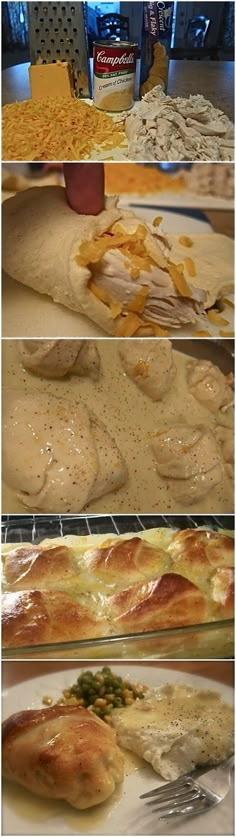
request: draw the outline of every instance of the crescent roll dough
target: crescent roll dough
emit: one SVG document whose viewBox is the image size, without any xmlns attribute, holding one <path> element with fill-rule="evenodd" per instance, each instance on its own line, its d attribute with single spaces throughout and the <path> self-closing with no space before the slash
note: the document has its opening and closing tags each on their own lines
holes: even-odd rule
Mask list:
<svg viewBox="0 0 236 837">
<path fill-rule="evenodd" d="M 59 513 L 64 511 L 78 513 L 89 501 L 121 487 L 127 478 L 127 471 L 122 455 L 104 425 L 80 403 L 42 393 L 25 394 L 14 392 L 6 394 L 3 424 L 3 470 L 5 482 L 14 490 L 25 506 L 47 512 Z"/>
<path fill-rule="evenodd" d="M 50 799 L 63 799 L 77 809 L 85 809 L 101 803 L 113 793 L 117 784 L 121 783 L 124 777 L 122 753 L 116 743 L 116 734 L 110 727 L 88 710 L 81 707 L 71 706 L 53 706 L 47 709 L 22 711 L 11 716 L 3 723 L 3 742 L 2 746 L 3 774 L 5 778 L 12 780 L 31 791 L 38 796 Z"/>
<path fill-rule="evenodd" d="M 143 340 L 125 341 L 119 351 L 123 367 L 128 376 L 135 382 L 138 387 L 154 401 L 158 401 L 162 399 L 166 392 L 168 392 L 175 378 L 176 372 L 176 368 L 174 363 L 172 345 L 169 340 L 160 340 L 156 339 L 150 340 L 141 339 Z"/>
<path fill-rule="evenodd" d="M 202 325 L 205 318 L 204 310 L 223 294 L 233 289 L 233 243 L 225 236 L 211 235 L 193 236 L 191 252 L 179 242 L 177 235 L 166 237 L 159 227 L 141 221 L 130 211 L 117 209 L 116 198 L 106 198 L 106 209 L 97 216 L 79 216 L 67 204 L 64 187 L 44 186 L 17 193 L 3 204 L 3 268 L 12 278 L 42 294 L 47 294 L 57 303 L 86 315 L 111 335 L 118 336 L 146 335 L 162 336 L 161 326 L 179 327 L 185 323 L 198 323 Z"/>
<path fill-rule="evenodd" d="M 35 374 L 47 378 L 61 378 L 69 374 L 91 377 L 95 381 L 98 379 L 100 370 L 100 356 L 94 341 L 90 340 L 72 340 L 60 339 L 50 340 L 36 339 L 30 340 L 19 340 L 18 351 L 23 367 L 28 369 Z"/>
<path fill-rule="evenodd" d="M 220 448 L 217 444 L 212 431 L 204 425 L 191 426 L 182 422 L 171 426 L 153 435 L 151 446 L 156 462 L 157 470 L 161 476 L 167 479 L 171 494 L 186 504 L 190 504 L 209 493 L 223 479 L 223 463 Z"/>
</svg>

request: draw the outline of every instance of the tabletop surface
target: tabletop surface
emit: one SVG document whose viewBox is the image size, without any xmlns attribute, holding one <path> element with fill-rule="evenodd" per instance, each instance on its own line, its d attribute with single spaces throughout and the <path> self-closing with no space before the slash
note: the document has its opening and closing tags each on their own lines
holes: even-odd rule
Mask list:
<svg viewBox="0 0 236 837">
<path fill-rule="evenodd" d="M 28 662 L 20 661 L 12 662 L 8 661 L 3 662 L 2 667 L 2 687 L 7 688 L 32 678 L 55 672 L 73 668 L 78 668 L 78 672 L 82 667 L 88 668 L 90 661 L 74 661 L 62 662 L 53 661 L 49 662 L 36 662 L 32 661 Z M 167 668 L 167 680 L 168 678 L 168 670 L 176 669 L 190 675 L 194 674 L 200 676 L 206 677 L 233 687 L 234 679 L 234 663 L 230 661 L 198 661 L 176 662 L 154 662 L 147 660 L 143 664 L 151 667 Z M 129 666 L 132 677 L 132 666 L 143 666 L 141 661 L 132 662 L 124 660 L 124 667 Z M 106 661 L 106 665 L 110 665 L 114 671 L 116 664 L 122 664 L 122 661 Z M 103 665 L 103 661 L 98 660 L 94 663 L 98 669 Z"/>
<path fill-rule="evenodd" d="M 169 66 L 168 94 L 175 97 L 178 96 L 187 97 L 191 94 L 201 94 L 212 102 L 214 106 L 223 110 L 231 120 L 233 120 L 234 96 L 234 61 L 201 61 L 171 60 Z M 30 98 L 30 89 L 28 75 L 28 71 L 29 63 L 25 63 L 14 66 L 3 71 L 2 76 L 2 103 L 4 104 L 13 102 L 19 100 Z"/>
</svg>

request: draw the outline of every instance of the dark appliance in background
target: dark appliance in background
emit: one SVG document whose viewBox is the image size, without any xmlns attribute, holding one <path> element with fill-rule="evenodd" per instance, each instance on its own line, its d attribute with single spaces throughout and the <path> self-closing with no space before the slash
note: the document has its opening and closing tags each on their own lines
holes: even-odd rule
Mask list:
<svg viewBox="0 0 236 837">
<path fill-rule="evenodd" d="M 172 41 L 171 58 L 205 59 L 219 60 L 225 58 L 234 59 L 234 2 L 177 2 L 175 5 L 175 24 L 174 35 Z"/>
</svg>

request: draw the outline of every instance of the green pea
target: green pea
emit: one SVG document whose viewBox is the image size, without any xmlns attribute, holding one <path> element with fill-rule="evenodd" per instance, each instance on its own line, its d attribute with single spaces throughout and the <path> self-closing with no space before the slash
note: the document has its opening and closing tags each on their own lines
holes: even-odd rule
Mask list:
<svg viewBox="0 0 236 837">
<path fill-rule="evenodd" d="M 99 692 L 99 696 L 102 697 L 103 697 L 106 692 L 106 688 L 104 685 L 100 687 Z"/>
<path fill-rule="evenodd" d="M 89 698 L 91 703 L 95 702 L 94 701 L 97 697 L 97 693 L 95 691 L 89 690 L 88 694 L 88 698 Z"/>
</svg>

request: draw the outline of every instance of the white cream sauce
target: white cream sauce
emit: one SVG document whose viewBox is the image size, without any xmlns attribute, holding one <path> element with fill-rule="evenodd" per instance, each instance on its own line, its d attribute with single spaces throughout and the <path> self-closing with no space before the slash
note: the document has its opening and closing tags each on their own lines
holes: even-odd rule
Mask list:
<svg viewBox="0 0 236 837">
<path fill-rule="evenodd" d="M 93 501 L 84 509 L 85 513 L 122 513 L 126 514 L 157 513 L 163 514 L 174 513 L 231 513 L 233 509 L 233 492 L 232 481 L 226 474 L 223 482 L 202 499 L 185 508 L 171 497 L 166 480 L 157 474 L 154 458 L 148 443 L 150 436 L 158 427 L 187 419 L 191 423 L 204 423 L 214 431 L 218 418 L 196 400 L 187 387 L 186 374 L 186 366 L 190 358 L 174 350 L 174 359 L 176 366 L 176 378 L 169 392 L 164 396 L 162 401 L 154 403 L 124 374 L 118 352 L 118 342 L 115 338 L 95 341 L 101 355 L 102 369 L 100 380 L 95 383 L 87 378 L 72 377 L 58 381 L 39 378 L 24 370 L 21 366 L 16 347 L 17 341 L 3 341 L 3 385 L 26 393 L 34 391 L 48 393 L 58 396 L 81 399 L 105 424 L 122 452 L 127 464 L 129 475 L 128 481 L 117 493 L 111 493 Z M 2 500 L 4 513 L 22 513 L 27 511 L 11 489 L 4 484 Z"/>
</svg>

